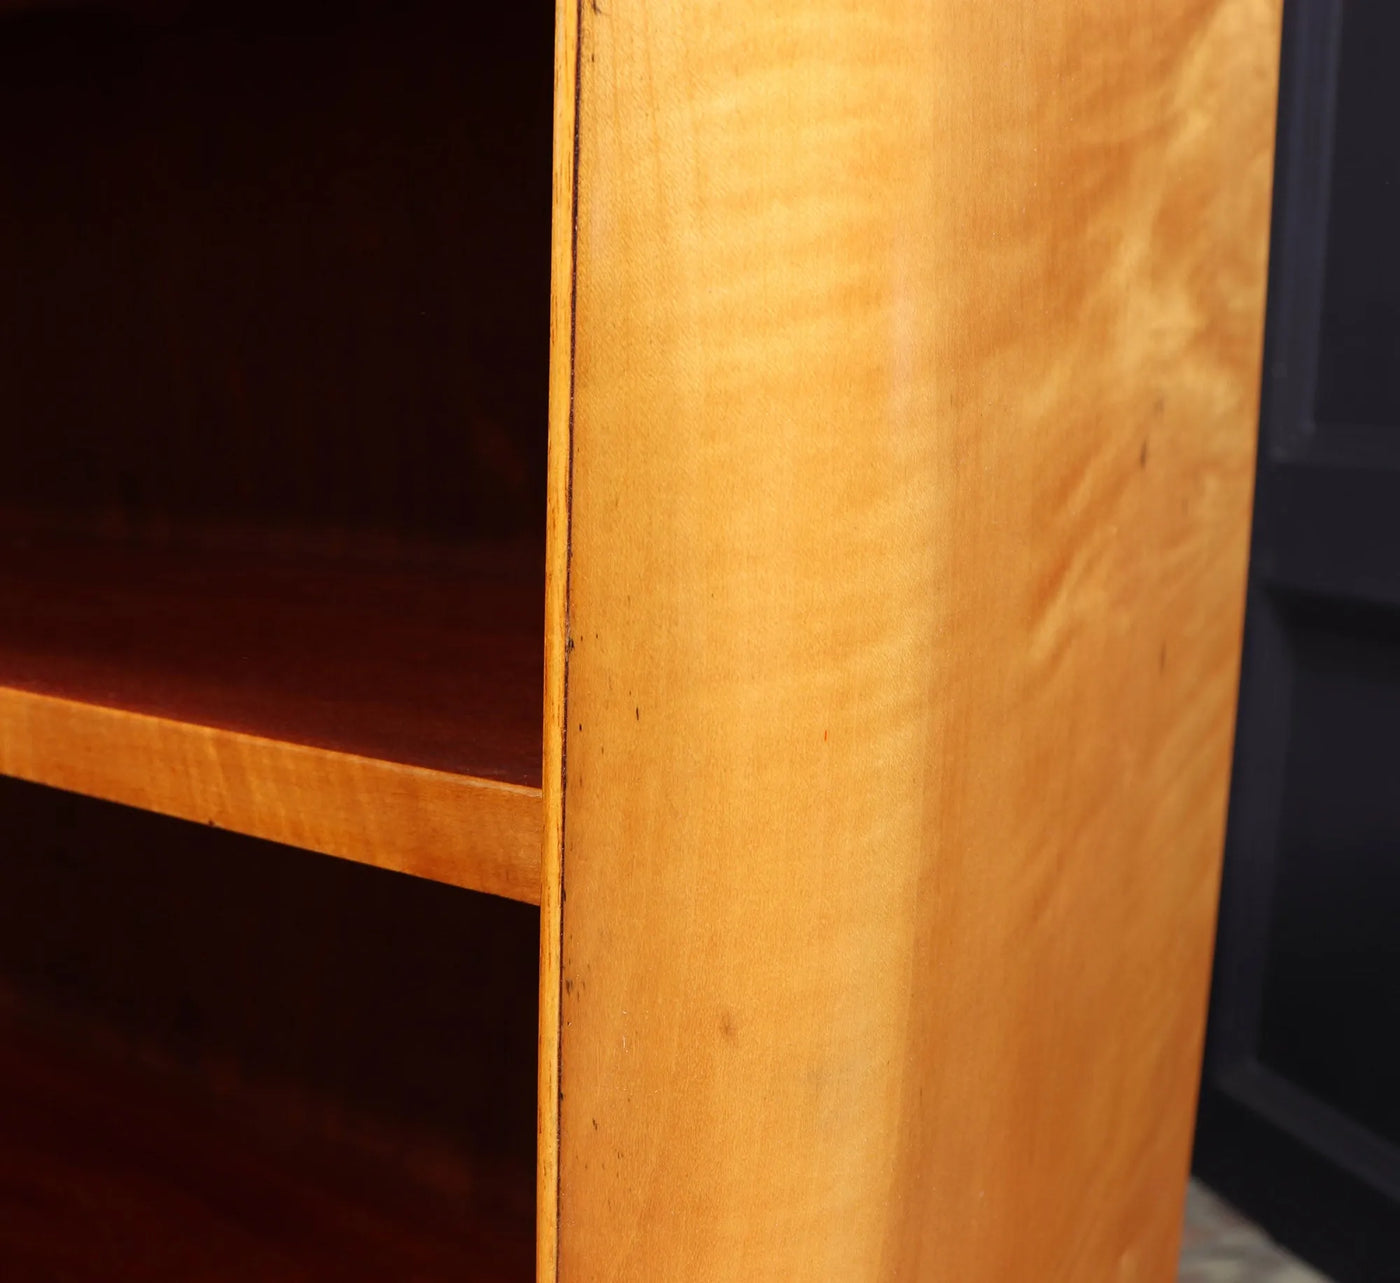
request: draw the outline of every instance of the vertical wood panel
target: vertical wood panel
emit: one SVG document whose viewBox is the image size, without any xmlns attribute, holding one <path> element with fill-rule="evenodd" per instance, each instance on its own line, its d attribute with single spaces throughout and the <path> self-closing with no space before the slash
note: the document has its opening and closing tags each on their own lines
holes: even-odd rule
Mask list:
<svg viewBox="0 0 1400 1283">
<path fill-rule="evenodd" d="M 556 1283 L 558 1262 L 560 1054 L 561 938 L 566 666 L 569 652 L 567 632 L 574 371 L 574 290 L 577 67 L 580 0 L 557 0 L 555 26 L 554 113 L 548 465 L 543 742 L 543 827 L 541 901 L 537 1157 L 537 1283 Z"/>
<path fill-rule="evenodd" d="M 718 0 L 666 8 L 616 0 L 581 8 L 569 407 L 555 338 L 552 708 L 564 739 L 547 749 L 546 802 L 563 842 L 546 866 L 546 935 L 560 922 L 559 1059 L 560 1280 L 1169 1280 L 1188 1154 L 1218 870 L 1238 657 L 1258 386 L 1277 48 L 1278 0 L 1006 4 Z M 565 276 L 556 194 L 556 292 Z"/>
</svg>

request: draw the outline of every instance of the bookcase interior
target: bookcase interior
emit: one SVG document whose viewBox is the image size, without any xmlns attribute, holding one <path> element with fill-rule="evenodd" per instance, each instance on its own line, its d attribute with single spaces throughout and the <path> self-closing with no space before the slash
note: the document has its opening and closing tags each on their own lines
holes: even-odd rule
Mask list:
<svg viewBox="0 0 1400 1283">
<path fill-rule="evenodd" d="M 553 7 L 545 1 L 486 9 L 439 0 L 130 0 L 124 3 L 0 3 L 0 1023 L 0 1180 L 29 1211 L 0 1218 L 0 1275 L 25 1278 L 532 1278 L 538 931 L 539 827 L 550 242 Z"/>
<path fill-rule="evenodd" d="M 0 1237 L 0 1274 L 7 1278 L 272 1279 L 315 1278 L 521 1281 L 532 1278 L 537 913 L 529 906 L 13 780 L 0 779 Z"/>
<path fill-rule="evenodd" d="M 552 8 L 545 2 L 483 10 L 438 1 L 11 5 L 0 13 L 0 656 L 0 687 L 28 728 L 24 746 L 0 742 L 0 770 L 359 859 L 333 819 L 305 840 L 252 803 L 221 806 L 232 751 L 257 777 L 257 792 L 288 809 L 284 745 L 315 752 L 325 794 L 364 793 L 365 762 L 377 804 L 389 808 L 428 777 L 433 800 L 401 804 L 400 832 L 439 831 L 462 800 L 477 838 L 435 865 L 380 839 L 378 862 L 531 899 L 537 825 L 520 795 L 539 790 L 549 276 Z M 119 764 L 177 761 L 198 795 L 153 797 Z M 84 724 L 73 705 L 130 712 L 130 722 Z"/>
</svg>

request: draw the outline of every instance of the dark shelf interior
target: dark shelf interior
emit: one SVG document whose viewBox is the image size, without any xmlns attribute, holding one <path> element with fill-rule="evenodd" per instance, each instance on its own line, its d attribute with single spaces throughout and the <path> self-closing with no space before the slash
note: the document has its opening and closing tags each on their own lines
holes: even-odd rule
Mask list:
<svg viewBox="0 0 1400 1283">
<path fill-rule="evenodd" d="M 49 4 L 0 15 L 0 458 L 0 517 L 121 537 L 212 530 L 264 539 L 277 530 L 438 543 L 543 531 L 551 196 L 552 7 L 546 0 L 486 9 L 438 0 L 287 0 L 280 3 L 173 1 L 141 4 Z"/>
<path fill-rule="evenodd" d="M 550 247 L 553 6 L 545 0 L 489 9 L 438 0 L 51 0 L 0 7 L 0 685 L 17 689 L 7 741 L 40 758 L 43 695 L 77 701 L 61 751 L 94 751 L 85 720 L 95 705 L 530 788 L 539 785 Z M 520 904 L 0 777 L 0 1279 L 524 1279 L 532 1277 L 538 911 Z M 321 811 L 355 819 L 414 771 L 381 770 L 346 809 L 334 763 L 320 765 Z M 275 773 L 286 752 L 268 754 L 251 791 L 296 815 L 306 797 Z M 195 772 L 198 754 L 125 755 L 104 739 L 103 760 Z M 457 825 L 455 794 L 437 789 L 433 823 Z"/>
<path fill-rule="evenodd" d="M 527 1279 L 532 1277 L 537 914 L 529 907 L 14 781 L 0 781 L 0 1277 L 16 1279 Z"/>
<path fill-rule="evenodd" d="M 0 683 L 391 760 L 536 787 L 539 779 L 551 187 L 552 6 L 544 0 L 488 11 L 438 0 L 162 1 L 157 3 L 46 4 L 0 8 L 0 491 Z"/>
</svg>

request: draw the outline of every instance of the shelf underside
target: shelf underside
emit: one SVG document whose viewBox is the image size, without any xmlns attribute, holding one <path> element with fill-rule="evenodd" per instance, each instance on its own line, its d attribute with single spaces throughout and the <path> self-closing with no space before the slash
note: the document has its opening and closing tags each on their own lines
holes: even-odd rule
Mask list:
<svg viewBox="0 0 1400 1283">
<path fill-rule="evenodd" d="M 539 898 L 541 706 L 543 636 L 541 559 L 537 549 L 489 545 L 433 558 L 398 556 L 381 564 L 331 558 L 74 543 L 9 544 L 0 550 L 0 773 L 529 902 Z"/>
<path fill-rule="evenodd" d="M 97 1056 L 0 1015 L 0 1271 L 6 1279 L 111 1280 L 377 1280 L 397 1278 L 468 1283 L 505 1283 L 533 1278 L 532 1182 L 529 1166 L 485 1165 L 454 1198 L 411 1182 L 384 1165 L 337 1145 L 248 1125 L 229 1111 L 113 1059 Z"/>
</svg>

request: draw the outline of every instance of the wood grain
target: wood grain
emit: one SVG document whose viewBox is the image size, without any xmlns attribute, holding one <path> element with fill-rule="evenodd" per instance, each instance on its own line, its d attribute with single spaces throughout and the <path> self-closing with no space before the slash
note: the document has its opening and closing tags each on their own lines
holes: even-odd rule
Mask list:
<svg viewBox="0 0 1400 1283">
<path fill-rule="evenodd" d="M 431 770 L 19 690 L 0 688 L 0 773 L 261 838 L 533 903 L 539 900 L 540 795 L 536 789 Z"/>
<path fill-rule="evenodd" d="M 554 385 L 552 502 L 570 505 L 551 528 L 560 742 L 546 757 L 547 814 L 563 828 L 542 930 L 559 938 L 558 1040 L 559 1280 L 1168 1281 L 1174 1272 L 1209 967 L 1238 663 L 1261 344 L 1279 12 L 1277 0 L 1001 4 L 713 1 L 682 6 L 582 5 L 562 60 L 578 70 L 576 208 L 556 190 L 556 371 L 571 352 L 569 397 Z M 561 262 L 560 216 L 571 219 L 572 253 Z"/>
<path fill-rule="evenodd" d="M 453 566 L 360 566 L 338 562 L 70 543 L 5 548 L 0 556 L 0 771 L 25 779 L 530 902 L 539 900 L 541 586 L 536 553 L 491 548 Z"/>
</svg>

